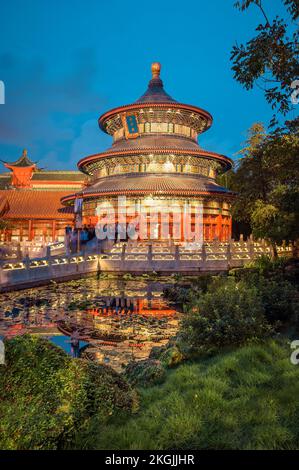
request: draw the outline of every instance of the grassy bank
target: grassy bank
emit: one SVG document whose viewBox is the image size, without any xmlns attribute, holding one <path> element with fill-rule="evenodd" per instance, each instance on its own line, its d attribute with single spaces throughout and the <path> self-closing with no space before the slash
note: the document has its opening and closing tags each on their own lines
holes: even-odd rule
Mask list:
<svg viewBox="0 0 299 470">
<path fill-rule="evenodd" d="M 95 420 L 85 434 L 81 433 L 73 444 L 74 448 L 107 449 L 299 449 L 299 430 L 298 426 L 299 414 L 299 365 L 295 366 L 290 363 L 290 346 L 280 341 L 268 340 L 266 343 L 246 346 L 234 351 L 222 353 L 210 359 L 205 359 L 192 363 L 183 364 L 176 369 L 168 371 L 166 381 L 161 385 L 145 389 L 140 389 L 141 405 L 138 413 L 134 415 L 118 415 L 111 419 L 107 425 L 99 425 Z"/>
</svg>

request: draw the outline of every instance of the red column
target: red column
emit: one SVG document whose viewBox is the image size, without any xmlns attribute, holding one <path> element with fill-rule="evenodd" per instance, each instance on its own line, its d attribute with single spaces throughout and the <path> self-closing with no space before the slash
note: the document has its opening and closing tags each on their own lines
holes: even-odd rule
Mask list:
<svg viewBox="0 0 299 470">
<path fill-rule="evenodd" d="M 217 217 L 216 235 L 216 236 L 221 242 L 222 234 L 222 216 L 220 213 Z"/>
<path fill-rule="evenodd" d="M 33 235 L 32 224 L 32 222 L 31 218 L 28 222 L 28 240 L 31 241 L 32 241 Z"/>
<path fill-rule="evenodd" d="M 208 236 L 207 240 L 210 241 L 212 240 L 212 219 L 210 215 L 208 218 Z"/>
<path fill-rule="evenodd" d="M 54 242 L 56 238 L 56 222 L 54 219 L 52 222 L 52 242 Z"/>
</svg>

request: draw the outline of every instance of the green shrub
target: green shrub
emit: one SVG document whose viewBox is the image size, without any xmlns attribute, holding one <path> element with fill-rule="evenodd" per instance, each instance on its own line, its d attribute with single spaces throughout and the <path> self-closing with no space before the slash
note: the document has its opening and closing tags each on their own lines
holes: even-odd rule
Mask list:
<svg viewBox="0 0 299 470">
<path fill-rule="evenodd" d="M 149 359 L 159 359 L 162 353 L 166 351 L 167 347 L 167 345 L 164 345 L 160 346 L 153 346 L 151 350 L 149 355 Z"/>
<path fill-rule="evenodd" d="M 263 306 L 266 319 L 272 324 L 278 322 L 282 325 L 287 325 L 296 320 L 299 312 L 299 293 L 292 278 L 293 273 L 293 269 L 288 269 L 291 265 L 285 265 L 281 259 L 274 261 L 267 260 L 267 257 L 261 257 L 250 267 L 237 269 L 230 273 L 236 281 L 240 281 L 250 286 L 256 287 Z"/>
<path fill-rule="evenodd" d="M 261 274 L 265 274 L 271 272 L 277 271 L 279 270 L 283 270 L 288 261 L 289 260 L 285 257 L 279 257 L 274 259 L 268 255 L 264 254 L 257 258 L 253 261 L 247 264 L 246 267 L 253 268 L 257 269 Z"/>
<path fill-rule="evenodd" d="M 103 423 L 119 409 L 129 411 L 133 410 L 136 405 L 136 394 L 121 376 L 106 366 L 98 366 L 80 359 L 73 359 L 60 348 L 55 346 L 47 340 L 27 335 L 4 342 L 6 364 L 0 366 L 0 449 L 55 449 L 63 447 L 71 440 L 73 435 L 79 428 L 87 425 L 91 417 L 96 417 Z"/>
<path fill-rule="evenodd" d="M 166 372 L 162 364 L 159 360 L 153 359 L 148 359 L 140 361 L 134 362 L 129 363 L 124 370 L 124 374 L 126 378 L 131 384 L 143 387 L 147 387 L 158 384 L 162 383 L 165 377 Z"/>
<path fill-rule="evenodd" d="M 279 322 L 283 325 L 288 324 L 297 318 L 299 311 L 299 293 L 295 287 L 287 281 L 283 280 L 268 279 L 266 278 L 260 277 L 257 284 L 257 288 L 261 299 L 265 314 L 266 319 L 272 324 Z"/>
<path fill-rule="evenodd" d="M 177 345 L 167 348 L 160 356 L 160 360 L 161 362 L 165 367 L 170 368 L 174 367 L 183 362 L 184 358 L 184 356 L 181 351 L 178 347 Z"/>
<path fill-rule="evenodd" d="M 249 263 L 243 268 L 232 269 L 228 274 L 233 275 L 239 280 L 251 280 L 257 278 L 257 274 L 261 277 L 283 281 L 288 281 L 298 289 L 299 285 L 299 259 L 280 257 L 273 260 L 268 255 L 264 255 Z"/>
<path fill-rule="evenodd" d="M 209 354 L 217 352 L 218 350 L 228 346 L 238 346 L 251 339 L 258 338 L 263 338 L 269 335 L 272 331 L 264 316 L 264 308 L 260 297 L 257 288 L 253 286 L 249 286 L 243 282 L 238 283 L 232 278 L 225 279 L 216 279 L 210 284 L 206 293 L 203 293 L 197 297 L 188 305 L 187 309 L 188 313 L 182 322 L 182 326 L 179 335 L 179 344 L 181 351 L 186 351 L 185 342 L 189 350 L 189 354 Z"/>
</svg>

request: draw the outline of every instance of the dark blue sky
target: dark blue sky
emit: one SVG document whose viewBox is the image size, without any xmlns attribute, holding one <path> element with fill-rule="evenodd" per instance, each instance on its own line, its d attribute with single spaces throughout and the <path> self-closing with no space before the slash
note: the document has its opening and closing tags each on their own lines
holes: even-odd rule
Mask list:
<svg viewBox="0 0 299 470">
<path fill-rule="evenodd" d="M 179 101 L 207 109 L 214 117 L 213 127 L 198 140 L 202 147 L 234 157 L 246 137 L 246 130 L 256 121 L 269 122 L 271 111 L 260 90 L 246 91 L 234 81 L 229 59 L 232 46 L 235 42 L 243 42 L 252 37 L 256 26 L 262 19 L 259 9 L 252 7 L 245 13 L 241 13 L 233 7 L 235 0 L 148 1 L 88 0 L 11 0 L 0 3 L 0 79 L 6 84 L 6 104 L 0 106 L 0 160 L 16 160 L 25 146 L 31 158 L 49 169 L 75 169 L 77 161 L 86 155 L 102 151 L 109 145 L 111 139 L 100 131 L 97 124 L 98 116 L 112 107 L 133 102 L 145 91 L 150 75 L 150 65 L 154 60 L 162 63 L 162 77 L 166 91 Z M 285 11 L 280 0 L 264 0 L 265 8 L 270 17 Z"/>
</svg>

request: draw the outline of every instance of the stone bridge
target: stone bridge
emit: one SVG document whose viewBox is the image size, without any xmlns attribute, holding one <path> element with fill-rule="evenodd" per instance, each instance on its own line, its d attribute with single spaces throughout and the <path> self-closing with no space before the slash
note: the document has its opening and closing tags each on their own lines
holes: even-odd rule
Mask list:
<svg viewBox="0 0 299 470">
<path fill-rule="evenodd" d="M 216 241 L 202 245 L 192 244 L 188 246 L 171 245 L 166 242 L 157 242 L 153 243 L 145 242 L 121 242 L 115 243 L 109 242 L 77 254 L 67 254 L 53 255 L 49 249 L 46 257 L 38 258 L 31 258 L 27 257 L 18 261 L 0 261 L 0 287 L 1 291 L 35 286 L 48 283 L 52 280 L 60 281 L 78 278 L 95 273 L 104 272 L 119 274 L 130 273 L 134 274 L 149 273 L 173 274 L 177 273 L 192 275 L 210 272 L 224 272 L 231 268 L 240 267 L 263 254 L 268 254 L 272 251 L 265 241 L 256 241 L 249 239 L 224 243 Z M 284 245 L 277 248 L 280 256 L 290 256 L 292 247 Z"/>
</svg>

